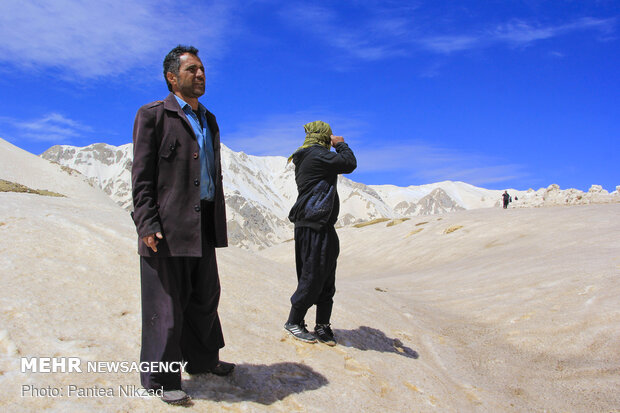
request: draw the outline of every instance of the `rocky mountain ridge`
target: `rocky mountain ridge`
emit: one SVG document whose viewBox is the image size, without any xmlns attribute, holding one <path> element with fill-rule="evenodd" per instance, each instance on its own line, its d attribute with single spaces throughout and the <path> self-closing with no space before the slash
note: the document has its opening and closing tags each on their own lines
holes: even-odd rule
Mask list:
<svg viewBox="0 0 620 413">
<path fill-rule="evenodd" d="M 254 156 L 232 151 L 222 144 L 222 163 L 230 244 L 244 248 L 261 249 L 292 238 L 292 226 L 287 217 L 297 194 L 294 178 L 294 165 L 287 164 L 285 156 Z M 499 206 L 502 191 L 480 188 L 461 182 L 447 181 L 425 185 L 404 187 L 389 185 L 365 185 L 340 176 L 338 186 L 341 203 L 340 217 L 337 224 L 342 226 L 379 218 L 399 218 L 408 216 L 427 215 L 463 210 Z M 102 142 L 83 147 L 61 145 L 53 146 L 40 157 L 78 171 L 94 186 L 98 186 L 116 202 L 128 211 L 132 208 L 131 187 L 132 143 L 116 147 Z M 525 191 L 509 190 L 514 200 L 510 207 L 536 207 L 546 205 L 557 205 L 620 202 L 619 189 L 610 194 L 599 186 L 593 185 L 587 193 L 573 189 L 561 190 L 556 184 L 545 188 Z"/>
</svg>

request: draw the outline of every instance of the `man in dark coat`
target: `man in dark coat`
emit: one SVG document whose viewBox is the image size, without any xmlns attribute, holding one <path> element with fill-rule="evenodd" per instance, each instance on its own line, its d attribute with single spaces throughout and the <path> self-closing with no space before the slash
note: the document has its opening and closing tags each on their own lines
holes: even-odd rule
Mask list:
<svg viewBox="0 0 620 413">
<path fill-rule="evenodd" d="M 297 339 L 312 343 L 318 340 L 329 345 L 336 345 L 336 340 L 330 326 L 330 321 L 335 291 L 335 279 L 336 263 L 339 252 L 339 241 L 334 226 L 338 218 L 339 208 L 339 199 L 337 191 L 337 174 L 350 173 L 357 167 L 356 159 L 352 151 L 341 136 L 334 136 L 329 125 L 319 120 L 305 125 L 306 137 L 304 144 L 288 159 L 295 164 L 295 175 L 298 191 L 298 197 L 289 214 L 289 220 L 295 224 L 294 232 L 298 286 L 291 298 L 291 310 L 284 328 Z M 307 311 L 312 305 L 316 305 L 316 323 L 313 335 L 307 331 L 304 319 Z M 337 152 L 329 151 L 332 145 Z"/>
<path fill-rule="evenodd" d="M 164 74 L 170 93 L 163 101 L 152 102 L 140 108 L 136 116 L 133 135 L 134 153 L 132 172 L 133 218 L 138 232 L 141 276 L 142 310 L 142 337 L 141 362 L 187 362 L 185 370 L 190 374 L 209 373 L 227 376 L 233 369 L 235 364 L 219 361 L 219 349 L 225 346 L 217 309 L 219 304 L 220 286 L 214 247 L 227 247 L 225 204 L 222 183 L 219 130 L 215 117 L 197 100 L 205 92 L 205 73 L 196 48 L 178 45 L 164 59 Z M 190 397 L 181 390 L 181 372 L 141 372 L 141 383 L 147 389 L 161 389 L 163 401 L 174 404 L 185 404 Z"/>
</svg>

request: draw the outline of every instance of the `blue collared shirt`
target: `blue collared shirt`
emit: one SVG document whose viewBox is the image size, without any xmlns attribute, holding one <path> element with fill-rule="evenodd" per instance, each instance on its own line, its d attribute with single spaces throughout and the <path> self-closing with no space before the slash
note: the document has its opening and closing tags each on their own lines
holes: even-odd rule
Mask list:
<svg viewBox="0 0 620 413">
<path fill-rule="evenodd" d="M 185 114 L 193 129 L 200 148 L 201 173 L 200 182 L 200 196 L 202 200 L 213 201 L 215 190 L 214 184 L 215 180 L 215 167 L 213 143 L 213 138 L 206 119 L 206 108 L 199 102 L 198 109 L 200 120 L 192 109 L 192 107 L 176 95 L 174 95 Z"/>
</svg>

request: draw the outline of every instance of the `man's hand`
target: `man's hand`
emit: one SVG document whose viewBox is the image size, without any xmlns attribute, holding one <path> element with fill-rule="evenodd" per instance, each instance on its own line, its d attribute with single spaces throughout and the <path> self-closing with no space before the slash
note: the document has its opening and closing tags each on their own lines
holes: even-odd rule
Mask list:
<svg viewBox="0 0 620 413">
<path fill-rule="evenodd" d="M 343 142 L 344 142 L 344 138 L 341 136 L 339 136 L 331 135 L 331 145 L 334 146 L 338 143 Z"/>
<path fill-rule="evenodd" d="M 157 249 L 158 239 L 163 239 L 163 234 L 162 236 L 161 232 L 156 232 L 158 233 L 152 234 L 142 238 L 142 241 L 155 252 L 157 252 Z"/>
</svg>

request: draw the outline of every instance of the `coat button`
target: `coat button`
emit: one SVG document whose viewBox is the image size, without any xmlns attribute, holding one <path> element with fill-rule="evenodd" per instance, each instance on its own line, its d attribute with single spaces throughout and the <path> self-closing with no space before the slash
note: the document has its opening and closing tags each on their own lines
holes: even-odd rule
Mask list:
<svg viewBox="0 0 620 413">
<path fill-rule="evenodd" d="M 194 159 L 198 159 L 198 155 L 199 156 L 197 152 L 195 152 L 194 151 L 193 156 Z"/>
<path fill-rule="evenodd" d="M 195 205 L 194 208 L 196 212 L 200 212 L 200 207 L 199 205 Z"/>
<path fill-rule="evenodd" d="M 200 184 L 200 181 L 197 179 L 194 180 L 194 185 L 197 186 L 201 185 Z"/>
<path fill-rule="evenodd" d="M 175 150 L 175 146 L 174 144 L 170 144 L 169 147 L 170 150 L 173 151 Z"/>
</svg>

